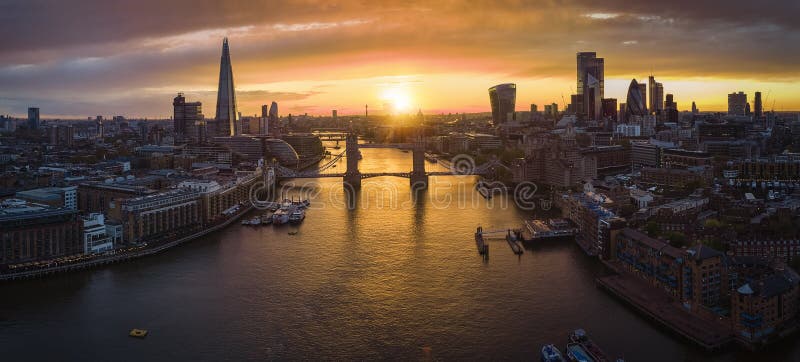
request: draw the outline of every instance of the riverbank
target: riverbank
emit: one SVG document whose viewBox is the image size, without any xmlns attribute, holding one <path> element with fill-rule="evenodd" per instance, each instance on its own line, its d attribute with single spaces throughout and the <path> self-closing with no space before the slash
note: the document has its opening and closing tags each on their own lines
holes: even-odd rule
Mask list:
<svg viewBox="0 0 800 362">
<path fill-rule="evenodd" d="M 241 210 L 224 221 L 208 228 L 186 236 L 170 241 L 166 241 L 155 246 L 120 254 L 116 254 L 76 263 L 25 271 L 0 274 L 0 282 L 4 282 L 41 277 L 49 275 L 74 271 L 127 261 L 159 253 L 166 250 L 222 229 L 234 222 L 253 209 L 253 205 L 248 205 Z"/>
<path fill-rule="evenodd" d="M 643 315 L 708 351 L 718 351 L 734 340 L 730 329 L 718 323 L 706 320 L 692 314 L 675 302 L 673 297 L 655 288 L 644 281 L 624 272 L 618 272 L 617 274 L 596 278 L 597 285 L 634 308 Z M 611 270 L 620 270 L 610 263 L 605 263 Z"/>
</svg>

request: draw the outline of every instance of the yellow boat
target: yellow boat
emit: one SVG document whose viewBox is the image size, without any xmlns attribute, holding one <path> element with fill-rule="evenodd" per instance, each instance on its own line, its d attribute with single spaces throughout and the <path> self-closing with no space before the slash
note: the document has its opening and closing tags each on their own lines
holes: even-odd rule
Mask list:
<svg viewBox="0 0 800 362">
<path fill-rule="evenodd" d="M 137 329 L 135 328 L 130 331 L 129 336 L 132 337 L 140 338 L 144 338 L 147 336 L 148 332 L 147 330 L 141 329 Z"/>
</svg>

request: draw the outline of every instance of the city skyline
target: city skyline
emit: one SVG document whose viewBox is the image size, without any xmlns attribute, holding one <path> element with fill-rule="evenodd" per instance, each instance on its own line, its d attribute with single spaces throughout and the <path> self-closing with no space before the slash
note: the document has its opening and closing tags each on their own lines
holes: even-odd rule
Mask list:
<svg viewBox="0 0 800 362">
<path fill-rule="evenodd" d="M 557 5 L 539 4 L 523 7 L 469 3 L 426 6 L 411 4 L 366 8 L 347 3 L 318 6 L 288 3 L 268 6 L 255 0 L 247 6 L 144 3 L 113 7 L 85 2 L 86 13 L 60 9 L 61 4 L 28 3 L 2 6 L 9 19 L 1 25 L 5 49 L 0 55 L 0 83 L 7 85 L 0 93 L 0 113 L 23 117 L 28 107 L 40 107 L 43 118 L 83 118 L 87 116 L 120 114 L 132 117 L 168 118 L 171 112 L 169 101 L 177 91 L 212 108 L 217 94 L 219 43 L 227 35 L 236 64 L 238 105 L 243 115 L 258 115 L 261 105 L 277 101 L 284 113 L 326 115 L 336 108 L 341 116 L 363 114 L 364 103 L 378 114 L 389 104 L 403 104 L 403 113 L 491 112 L 484 91 L 493 84 L 517 83 L 517 110 L 528 110 L 530 103 L 566 105 L 562 98 L 576 93 L 574 54 L 585 51 L 596 52 L 605 59 L 605 98 L 624 99 L 630 78 L 643 79 L 652 73 L 685 111 L 693 101 L 703 111 L 727 111 L 727 94 L 742 91 L 752 96 L 757 90 L 763 93 L 765 110 L 800 110 L 800 91 L 797 85 L 800 51 L 790 46 L 800 38 L 800 32 L 789 16 L 799 6 L 788 1 L 766 9 L 743 2 L 736 12 L 708 5 L 663 9 L 648 2 L 629 4 L 623 1 L 600 5 L 576 1 Z M 480 33 L 475 25 L 488 19 L 498 24 L 494 32 Z M 108 31 L 87 33 L 86 26 L 119 25 Z M 50 27 L 30 27 L 37 22 L 47 22 Z M 148 21 L 137 20 L 140 13 L 148 13 Z"/>
</svg>

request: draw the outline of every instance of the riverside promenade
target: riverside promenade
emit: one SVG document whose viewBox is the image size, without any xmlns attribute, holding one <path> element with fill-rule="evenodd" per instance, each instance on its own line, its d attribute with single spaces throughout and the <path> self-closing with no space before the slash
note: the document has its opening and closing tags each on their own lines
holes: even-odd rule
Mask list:
<svg viewBox="0 0 800 362">
<path fill-rule="evenodd" d="M 619 270 L 618 274 L 596 278 L 598 286 L 624 301 L 641 313 L 654 321 L 709 351 L 717 351 L 734 340 L 731 330 L 721 323 L 707 320 L 693 314 L 683 308 L 673 297 L 642 280 L 621 270 L 611 263 L 604 263 L 613 270 Z"/>
<path fill-rule="evenodd" d="M 182 237 L 172 240 L 159 242 L 157 239 L 154 243 L 159 243 L 151 247 L 145 247 L 141 249 L 123 253 L 100 257 L 89 260 L 79 262 L 32 270 L 28 270 L 17 272 L 4 273 L 0 274 L 0 282 L 34 278 L 55 274 L 69 272 L 111 264 L 122 262 L 155 254 L 185 243 L 208 234 L 222 229 L 234 222 L 253 209 L 253 205 L 248 203 L 238 212 L 221 222 L 210 226 L 204 229 Z"/>
</svg>

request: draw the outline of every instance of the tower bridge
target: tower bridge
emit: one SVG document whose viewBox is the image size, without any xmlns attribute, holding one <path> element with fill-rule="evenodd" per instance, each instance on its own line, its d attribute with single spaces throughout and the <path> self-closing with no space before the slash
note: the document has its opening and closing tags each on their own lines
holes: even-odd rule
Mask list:
<svg viewBox="0 0 800 362">
<path fill-rule="evenodd" d="M 389 176 L 409 178 L 413 189 L 422 189 L 428 186 L 429 176 L 452 175 L 484 175 L 490 173 L 500 162 L 496 160 L 490 161 L 465 172 L 458 172 L 448 161 L 438 160 L 440 164 L 450 169 L 450 171 L 429 172 L 425 170 L 425 143 L 420 137 L 412 143 L 394 144 L 372 144 L 358 145 L 358 136 L 354 133 L 347 133 L 345 139 L 346 143 L 344 151 L 337 154 L 329 161 L 312 170 L 295 170 L 275 164 L 271 166 L 273 170 L 276 181 L 282 179 L 336 177 L 342 178 L 344 183 L 353 188 L 360 188 L 362 179 L 374 177 Z M 360 158 L 360 148 L 395 148 L 412 150 L 412 170 L 405 172 L 381 172 L 361 173 L 357 165 Z M 346 171 L 342 173 L 324 172 L 333 167 L 342 157 L 346 158 Z"/>
</svg>

